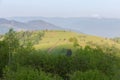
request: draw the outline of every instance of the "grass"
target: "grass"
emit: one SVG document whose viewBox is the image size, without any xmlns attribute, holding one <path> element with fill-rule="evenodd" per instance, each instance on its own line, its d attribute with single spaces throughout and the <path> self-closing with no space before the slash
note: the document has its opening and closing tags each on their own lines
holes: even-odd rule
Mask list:
<svg viewBox="0 0 120 80">
<path fill-rule="evenodd" d="M 50 49 L 52 50 L 58 48 L 72 48 L 73 42 L 70 42 L 69 39 L 73 37 L 75 37 L 78 41 L 79 45 L 83 47 L 87 45 L 93 46 L 97 45 L 100 46 L 111 47 L 113 46 L 117 48 L 120 48 L 120 44 L 117 43 L 109 39 L 96 36 L 89 35 L 85 34 L 79 34 L 74 32 L 66 31 L 46 31 L 44 37 L 42 37 L 42 41 L 41 39 L 38 45 L 37 43 L 34 47 L 37 49 L 46 50 L 50 50 Z"/>
</svg>

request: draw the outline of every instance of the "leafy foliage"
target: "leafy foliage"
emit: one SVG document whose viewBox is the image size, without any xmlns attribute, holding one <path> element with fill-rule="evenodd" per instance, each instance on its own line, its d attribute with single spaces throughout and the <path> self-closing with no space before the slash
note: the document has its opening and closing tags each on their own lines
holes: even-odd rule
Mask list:
<svg viewBox="0 0 120 80">
<path fill-rule="evenodd" d="M 97 70 L 88 70 L 90 71 L 83 72 L 77 71 L 70 75 L 70 80 L 111 80 L 109 78 L 99 71 Z"/>
<path fill-rule="evenodd" d="M 52 76 L 51 74 L 46 74 L 45 72 L 41 71 L 39 71 L 30 67 L 24 67 L 18 66 L 16 70 L 16 71 L 11 70 L 9 67 L 6 67 L 5 72 L 4 79 L 7 80 L 61 80 L 61 78 L 57 76 L 53 77 Z"/>
<path fill-rule="evenodd" d="M 120 78 L 120 57 L 118 56 L 115 55 L 117 54 L 110 52 L 112 53 L 106 52 L 110 50 L 108 48 L 105 53 L 101 48 L 92 48 L 88 46 L 82 47 L 77 47 L 73 53 L 73 55 L 71 56 L 66 56 L 66 54 L 62 54 L 62 56 L 58 50 L 55 51 L 55 53 L 59 53 L 57 55 L 48 53 L 46 51 L 36 50 L 30 45 L 21 46 L 21 42 L 22 43 L 19 39 L 21 37 L 17 35 L 19 34 L 17 33 L 12 30 L 11 30 L 3 37 L 5 38 L 1 41 L 0 42 L 0 77 L 5 80 L 117 80 L 115 79 L 119 80 Z M 33 38 L 29 35 L 29 36 L 31 39 Z M 75 41 L 77 41 L 76 38 Z"/>
<path fill-rule="evenodd" d="M 33 45 L 39 43 L 40 39 L 41 41 L 42 36 L 44 36 L 44 32 L 42 31 L 23 31 L 25 32 L 21 32 L 17 33 L 17 37 L 19 38 L 21 46 L 22 45 L 23 46 L 30 45 L 30 43 L 33 47 Z"/>
</svg>

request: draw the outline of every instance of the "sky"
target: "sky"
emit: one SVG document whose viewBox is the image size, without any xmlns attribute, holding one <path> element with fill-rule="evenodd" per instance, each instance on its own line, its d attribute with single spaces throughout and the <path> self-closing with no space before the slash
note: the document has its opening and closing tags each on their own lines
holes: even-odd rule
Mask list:
<svg viewBox="0 0 120 80">
<path fill-rule="evenodd" d="M 0 0 L 0 17 L 6 17 L 23 16 L 21 17 L 26 16 L 34 16 L 51 17 L 92 17 L 103 18 L 101 17 L 110 18 L 120 18 L 120 0 Z"/>
</svg>

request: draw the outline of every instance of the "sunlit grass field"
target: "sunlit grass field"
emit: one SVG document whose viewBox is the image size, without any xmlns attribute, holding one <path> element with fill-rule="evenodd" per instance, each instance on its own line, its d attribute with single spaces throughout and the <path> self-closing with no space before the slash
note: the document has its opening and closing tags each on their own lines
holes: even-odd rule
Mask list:
<svg viewBox="0 0 120 80">
<path fill-rule="evenodd" d="M 42 38 L 39 43 L 34 46 L 36 49 L 46 50 L 50 51 L 48 50 L 53 50 L 58 48 L 59 49 L 66 48 L 64 49 L 70 48 L 74 49 L 73 44 L 73 42 L 70 42 L 69 39 L 72 38 L 76 38 L 79 45 L 82 47 L 87 46 L 85 45 L 93 46 L 93 47 L 97 45 L 98 46 L 111 47 L 120 48 L 120 44 L 117 43 L 107 38 L 106 38 L 95 36 L 85 34 L 72 32 L 70 31 L 45 31 L 45 33 L 43 37 Z"/>
</svg>

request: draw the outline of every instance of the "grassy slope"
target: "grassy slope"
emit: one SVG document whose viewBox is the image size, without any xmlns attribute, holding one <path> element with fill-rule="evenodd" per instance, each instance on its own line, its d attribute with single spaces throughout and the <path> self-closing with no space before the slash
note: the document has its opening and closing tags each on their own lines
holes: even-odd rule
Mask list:
<svg viewBox="0 0 120 80">
<path fill-rule="evenodd" d="M 60 31 L 47 31 L 42 39 L 39 43 L 40 44 L 35 45 L 35 48 L 38 49 L 47 50 L 45 49 L 50 50 L 54 50 L 54 48 L 71 48 L 73 47 L 73 43 L 71 42 L 69 42 L 69 38 L 74 37 L 76 37 L 80 46 L 90 45 L 95 46 L 93 45 L 98 45 L 108 47 L 114 46 L 115 47 L 120 48 L 120 44 L 118 44 L 113 41 L 109 39 L 107 39 L 100 37 L 89 35 L 83 34 L 79 34 L 74 32 L 70 32 L 66 31 L 68 32 Z"/>
</svg>

